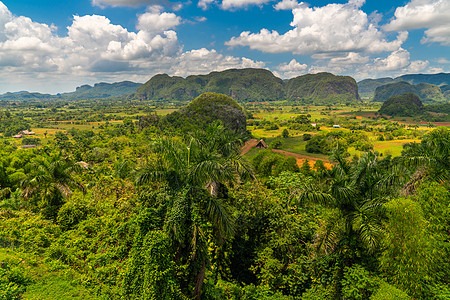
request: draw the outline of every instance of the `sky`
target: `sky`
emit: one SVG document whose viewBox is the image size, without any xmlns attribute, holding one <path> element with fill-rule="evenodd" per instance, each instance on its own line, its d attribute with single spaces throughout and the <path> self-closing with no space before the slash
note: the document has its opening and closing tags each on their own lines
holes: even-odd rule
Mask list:
<svg viewBox="0 0 450 300">
<path fill-rule="evenodd" d="M 206 74 L 231 68 L 266 68 L 282 79 L 287 79 L 308 73 L 329 72 L 338 75 L 348 75 L 360 80 L 367 78 L 393 77 L 405 74 L 450 72 L 450 0 L 353 0 L 339 1 L 311 0 L 307 2 L 292 0 L 188 0 L 182 1 L 158 0 L 0 0 L 0 93 L 22 91 L 48 93 L 71 92 L 78 86 L 100 82 L 116 82 L 126 80 L 143 83 L 160 73 L 183 77 L 194 74 Z"/>
</svg>

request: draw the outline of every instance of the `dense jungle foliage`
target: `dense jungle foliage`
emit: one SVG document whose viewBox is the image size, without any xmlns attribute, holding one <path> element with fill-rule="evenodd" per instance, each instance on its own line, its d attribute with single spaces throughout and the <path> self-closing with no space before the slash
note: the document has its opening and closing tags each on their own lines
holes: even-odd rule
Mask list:
<svg viewBox="0 0 450 300">
<path fill-rule="evenodd" d="M 420 142 L 406 143 L 400 156 L 381 155 L 371 149 L 367 134 L 356 124 L 349 123 L 347 131 L 319 132 L 321 127 L 335 120 L 324 121 L 312 127 L 310 116 L 300 114 L 285 125 L 310 132 L 303 135 L 312 150 L 328 155 L 332 165 L 328 168 L 321 163 L 298 165 L 295 159 L 267 149 L 256 150 L 254 157 L 241 156 L 241 148 L 250 135 L 240 129 L 249 114 L 226 95 L 207 94 L 201 96 L 179 112 L 160 116 L 127 102 L 91 103 L 92 108 L 76 113 L 70 108 L 56 107 L 51 103 L 43 110 L 27 111 L 4 108 L 0 114 L 0 222 L 0 299 L 327 299 L 450 299 L 450 172 L 450 129 L 440 126 L 425 134 Z M 6 134 L 53 122 L 56 117 L 82 123 L 93 117 L 104 120 L 95 130 L 89 127 L 56 132 L 52 137 L 41 138 L 41 146 L 33 149 L 19 149 Z M 384 136 L 406 135 L 407 130 L 399 125 L 385 121 Z M 115 111 L 117 107 L 137 116 L 134 120 L 121 116 Z M 200 110 L 209 105 L 229 107 L 215 115 L 215 110 Z M 348 153 L 349 146 L 360 147 L 362 154 L 353 156 Z M 289 132 L 279 139 L 289 141 Z M 81 102 L 73 105 L 80 107 L 88 103 Z"/>
</svg>

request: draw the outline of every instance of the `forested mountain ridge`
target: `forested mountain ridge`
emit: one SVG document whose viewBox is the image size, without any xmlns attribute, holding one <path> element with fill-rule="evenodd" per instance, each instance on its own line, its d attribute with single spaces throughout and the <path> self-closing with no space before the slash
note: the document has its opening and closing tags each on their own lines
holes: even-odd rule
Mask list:
<svg viewBox="0 0 450 300">
<path fill-rule="evenodd" d="M 84 85 L 76 88 L 76 91 L 69 93 L 65 93 L 61 94 L 61 98 L 78 99 L 90 99 L 107 98 L 111 97 L 127 95 L 135 92 L 136 90 L 141 84 L 129 81 L 124 81 L 111 84 L 102 82 L 101 83 L 97 83 L 92 86 L 88 85 Z"/>
<path fill-rule="evenodd" d="M 160 74 L 153 77 L 137 89 L 136 94 L 132 96 L 137 99 L 148 100 L 190 100 L 205 92 L 213 92 L 225 94 L 239 101 L 296 100 L 306 102 L 328 101 L 341 102 L 348 101 L 352 102 L 360 100 L 356 82 L 353 78 L 346 76 L 337 76 L 330 73 L 307 74 L 285 81 L 275 76 L 269 70 L 247 68 L 249 69 L 231 69 L 220 72 L 215 72 L 205 75 L 192 75 L 185 78 Z"/>
<path fill-rule="evenodd" d="M 447 92 L 447 99 L 439 86 L 431 84 L 425 83 L 421 83 L 414 85 L 407 82 L 401 81 L 380 86 L 376 88 L 374 96 L 372 101 L 379 102 L 384 102 L 389 98 L 393 96 L 397 96 L 402 95 L 406 93 L 413 93 L 419 96 L 422 101 L 429 102 L 442 102 L 450 100 Z"/>
<path fill-rule="evenodd" d="M 121 81 L 123 82 L 109 83 L 102 82 L 94 84 L 93 86 L 89 85 L 84 85 L 77 87 L 75 91 L 71 92 L 53 95 L 49 94 L 44 94 L 36 92 L 31 93 L 26 91 L 11 93 L 10 92 L 0 95 L 0 100 L 11 101 L 33 101 L 40 100 L 63 99 L 100 99 L 128 95 L 135 92 L 137 88 L 142 84 L 129 81 Z"/>
<path fill-rule="evenodd" d="M 421 83 L 426 83 L 440 86 L 443 85 L 450 85 L 450 73 L 439 73 L 437 74 L 409 74 L 400 76 L 395 78 L 391 78 L 387 77 L 386 78 L 370 79 L 365 79 L 358 82 L 359 92 L 361 96 L 372 97 L 377 87 L 387 84 L 391 83 L 400 82 L 404 81 L 414 85 Z"/>
</svg>

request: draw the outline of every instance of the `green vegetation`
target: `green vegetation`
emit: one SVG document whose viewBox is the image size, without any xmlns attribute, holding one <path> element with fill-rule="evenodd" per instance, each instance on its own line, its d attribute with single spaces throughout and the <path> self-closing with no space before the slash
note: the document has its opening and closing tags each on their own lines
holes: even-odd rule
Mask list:
<svg viewBox="0 0 450 300">
<path fill-rule="evenodd" d="M 425 83 L 421 83 L 416 85 L 413 85 L 407 82 L 397 82 L 394 83 L 383 85 L 376 88 L 374 96 L 373 101 L 379 102 L 383 102 L 393 96 L 397 96 L 402 95 L 406 93 L 413 93 L 419 96 L 420 99 L 425 102 L 441 102 L 449 100 L 445 98 L 439 86 L 434 85 Z"/>
<path fill-rule="evenodd" d="M 407 82 L 412 85 L 416 85 L 421 83 L 425 83 L 440 86 L 443 93 L 445 91 L 441 88 L 446 85 L 450 85 L 450 73 L 439 73 L 437 74 L 413 74 L 403 75 L 396 78 L 389 78 L 367 79 L 363 80 L 358 83 L 359 92 L 362 97 L 372 98 L 375 91 L 377 87 L 388 84 L 398 82 Z M 449 97 L 445 96 L 447 99 Z"/>
<path fill-rule="evenodd" d="M 450 255 L 450 161 L 449 156 L 450 130 L 409 116 L 405 121 L 389 119 L 376 113 L 381 104 L 359 102 L 357 106 L 341 105 L 311 106 L 292 101 L 261 103 L 238 103 L 227 95 L 207 92 L 177 110 L 179 102 L 163 105 L 159 101 L 113 98 L 108 101 L 99 100 L 0 102 L 0 299 L 350 299 L 450 299 Z M 21 149 L 29 141 L 39 141 L 37 148 Z M 25 129 L 35 133 L 15 138 L 11 136 Z M 252 148 L 262 137 L 268 149 Z M 423 108 L 429 114 L 440 107 L 431 105 Z"/>
<path fill-rule="evenodd" d="M 221 72 L 213 72 L 207 75 L 197 75 L 189 76 L 185 79 L 180 77 L 171 77 L 165 74 L 157 75 L 152 78 L 142 86 L 138 88 L 134 97 L 139 99 L 160 100 L 170 101 L 177 100 L 190 100 L 205 92 L 215 92 L 225 94 L 239 101 L 257 101 L 280 100 L 284 98 L 283 81 L 273 75 L 270 71 L 263 69 L 232 69 Z"/>
<path fill-rule="evenodd" d="M 394 116 L 409 117 L 421 114 L 423 111 L 423 106 L 422 102 L 418 96 L 411 93 L 407 93 L 399 96 L 393 96 L 386 100 L 383 104 L 379 111 L 380 114 L 384 114 L 390 116 Z"/>
<path fill-rule="evenodd" d="M 353 103 L 360 100 L 358 92 L 358 88 L 356 82 L 353 78 L 346 76 L 338 76 L 328 73 L 320 73 L 316 74 L 309 74 L 290 79 L 286 84 L 286 95 L 288 99 L 299 101 L 305 103 L 314 103 L 320 105 L 331 103 L 337 104 L 340 103 Z"/>
</svg>

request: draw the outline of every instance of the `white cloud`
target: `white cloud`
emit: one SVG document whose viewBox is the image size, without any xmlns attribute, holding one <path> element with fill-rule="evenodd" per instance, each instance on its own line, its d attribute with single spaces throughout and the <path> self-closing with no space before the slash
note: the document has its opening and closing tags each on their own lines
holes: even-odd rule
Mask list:
<svg viewBox="0 0 450 300">
<path fill-rule="evenodd" d="M 219 53 L 215 49 L 209 50 L 205 48 L 201 48 L 185 52 L 178 58 L 176 63 L 170 68 L 170 73 L 180 76 L 185 76 L 195 74 L 205 74 L 214 71 L 221 71 L 232 68 L 262 68 L 266 65 L 263 62 L 255 61 L 244 57 L 240 58 L 232 56 L 226 56 Z"/>
<path fill-rule="evenodd" d="M 201 17 L 197 17 L 194 19 L 198 22 L 203 22 L 207 21 L 207 18 L 203 16 Z"/>
<path fill-rule="evenodd" d="M 35 22 L 28 18 L 13 16 L 0 0 L 0 89 L 4 91 L 19 90 L 37 90 L 41 92 L 56 92 L 69 91 L 82 84 L 109 81 L 131 80 L 143 83 L 156 73 L 168 73 L 172 75 L 187 75 L 224 70 L 230 68 L 261 68 L 265 66 L 264 62 L 221 54 L 213 49 L 199 49 L 183 52 L 176 33 L 172 28 L 180 24 L 181 19 L 173 13 L 166 13 L 154 6 L 150 7 L 148 12 L 137 17 L 136 33 L 118 25 L 113 24 L 107 17 L 96 15 L 74 16 L 72 24 L 67 27 L 67 35 L 59 36 L 54 27 Z"/>
<path fill-rule="evenodd" d="M 426 69 L 429 65 L 429 61 L 415 60 L 417 61 L 412 61 L 406 70 L 409 73 L 418 73 Z"/>
<path fill-rule="evenodd" d="M 408 37 L 407 31 L 399 33 L 396 40 L 387 41 L 384 34 L 377 28 L 376 24 L 371 23 L 366 13 L 358 8 L 365 2 L 360 0 L 353 0 L 346 4 L 331 4 L 321 7 L 309 7 L 302 5 L 293 9 L 293 20 L 290 25 L 294 28 L 284 34 L 263 29 L 258 33 L 242 32 L 239 37 L 234 37 L 225 44 L 231 46 L 245 46 L 265 52 L 274 53 L 290 52 L 296 54 L 305 54 L 327 52 L 359 52 L 376 53 L 398 49 Z"/>
<path fill-rule="evenodd" d="M 290 71 L 303 71 L 307 69 L 307 65 L 298 63 L 295 59 L 292 59 L 289 63 L 285 63 L 281 64 L 277 67 L 278 70 L 283 72 Z"/>
<path fill-rule="evenodd" d="M 436 42 L 445 45 L 450 45 L 450 1 L 446 0 L 413 0 L 406 5 L 397 8 L 395 12 L 395 18 L 388 24 L 383 27 L 387 30 L 394 31 L 426 28 L 425 35 L 422 42 Z"/>
<path fill-rule="evenodd" d="M 145 5 L 153 5 L 162 1 L 154 0 L 91 0 L 93 6 L 97 6 L 103 8 L 109 6 L 115 7 L 124 6 L 129 6 L 133 7 Z"/>
<path fill-rule="evenodd" d="M 222 2 L 221 7 L 225 10 L 231 10 L 233 9 L 246 7 L 254 5 L 261 5 L 272 1 L 274 0 L 222 0 Z"/>
<path fill-rule="evenodd" d="M 406 50 L 401 48 L 393 52 L 387 57 L 383 59 L 379 58 L 375 59 L 374 64 L 374 66 L 375 70 L 383 72 L 384 71 L 396 71 L 402 69 L 406 67 L 410 64 L 410 53 Z"/>
<path fill-rule="evenodd" d="M 180 17 L 173 13 L 167 13 L 165 12 L 161 13 L 158 11 L 151 11 L 153 12 L 148 12 L 139 16 L 138 20 L 137 29 L 140 30 L 150 32 L 161 32 L 166 30 L 175 28 L 181 21 Z"/>
<path fill-rule="evenodd" d="M 277 76 L 278 76 L 285 79 L 294 77 L 305 74 L 308 67 L 306 64 L 301 64 L 294 59 L 293 59 L 288 63 L 284 63 L 280 64 L 276 69 L 280 72 L 277 72 Z"/>
<path fill-rule="evenodd" d="M 222 0 L 220 4 L 220 7 L 224 10 L 232 10 L 236 9 L 245 8 L 249 6 L 258 5 L 262 5 L 275 0 Z M 202 8 L 204 10 L 208 9 L 212 4 L 216 4 L 220 2 L 221 1 L 215 0 L 199 0 L 198 3 L 198 7 Z"/>
<path fill-rule="evenodd" d="M 198 5 L 198 7 L 202 8 L 204 10 L 208 9 L 208 7 L 212 4 L 216 2 L 215 0 L 199 0 Z"/>
<path fill-rule="evenodd" d="M 298 0 L 282 0 L 282 1 L 277 3 L 274 7 L 277 10 L 291 10 L 299 6 L 300 4 L 296 1 Z"/>
</svg>

